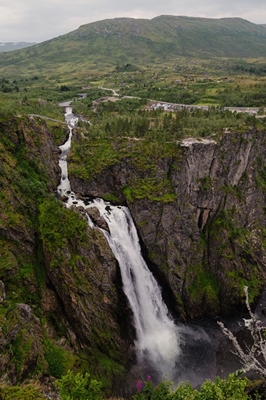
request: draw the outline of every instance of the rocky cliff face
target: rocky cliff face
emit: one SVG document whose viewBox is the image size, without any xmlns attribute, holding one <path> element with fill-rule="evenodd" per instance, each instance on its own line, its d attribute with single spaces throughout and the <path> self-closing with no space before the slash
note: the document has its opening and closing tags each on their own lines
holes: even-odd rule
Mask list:
<svg viewBox="0 0 266 400">
<path fill-rule="evenodd" d="M 134 364 L 134 353 L 131 349 L 134 339 L 134 331 L 130 323 L 131 313 L 122 290 L 119 268 L 101 232 L 90 228 L 80 210 L 67 210 L 54 194 L 59 181 L 58 150 L 52 134 L 43 123 L 34 119 L 22 117 L 1 124 L 0 151 L 0 314 L 1 381 L 15 384 L 35 376 L 50 389 L 46 376 L 60 377 L 69 368 L 80 370 L 89 368 L 108 387 L 119 388 L 124 371 Z M 256 300 L 265 284 L 265 201 L 266 185 L 265 140 L 263 132 L 250 131 L 236 134 L 228 134 L 220 140 L 185 140 L 181 143 L 160 144 L 132 141 L 120 157 L 111 157 L 113 161 L 99 169 L 86 180 L 73 173 L 69 176 L 73 190 L 81 196 L 98 196 L 112 199 L 129 206 L 138 230 L 144 253 L 155 275 L 161 284 L 165 298 L 173 310 L 183 317 L 237 313 L 243 306 L 243 285 L 249 286 L 251 301 Z M 105 230 L 104 225 L 96 211 L 91 209 L 91 218 Z"/>
<path fill-rule="evenodd" d="M 76 370 L 90 370 L 93 375 L 103 380 L 106 387 L 116 385 L 116 376 L 122 376 L 125 366 L 134 361 L 134 354 L 129 351 L 135 332 L 128 332 L 130 314 L 127 303 L 121 287 L 120 271 L 103 235 L 100 231 L 89 228 L 85 217 L 74 211 L 65 209 L 63 203 L 57 200 L 54 192 L 60 180 L 60 169 L 58 165 L 59 152 L 52 134 L 43 122 L 33 118 L 21 117 L 1 123 L 0 152 L 0 303 L 0 347 L 1 351 L 0 372 L 0 380 L 5 383 L 18 384 L 31 377 L 39 380 L 47 392 L 51 389 L 47 376 L 58 378 L 70 368 Z M 62 130 L 62 142 L 67 133 Z"/>
<path fill-rule="evenodd" d="M 129 207 L 136 223 L 146 256 L 151 262 L 151 267 L 162 285 L 164 294 L 176 311 L 185 317 L 236 313 L 243 307 L 243 286 L 248 285 L 251 301 L 257 299 L 264 285 L 266 272 L 265 261 L 265 229 L 266 225 L 265 206 L 265 132 L 250 132 L 227 134 L 220 140 L 207 140 L 185 139 L 181 143 L 173 145 L 171 155 L 157 154 L 147 160 L 146 167 L 140 166 L 134 157 L 134 153 L 103 169 L 86 182 L 72 174 L 71 178 L 73 190 L 84 196 L 115 196 Z M 155 165 L 151 169 L 147 166 L 152 161 Z M 158 189 L 155 196 L 153 191 L 155 185 Z M 162 186 L 166 187 L 167 182 L 166 195 Z"/>
</svg>

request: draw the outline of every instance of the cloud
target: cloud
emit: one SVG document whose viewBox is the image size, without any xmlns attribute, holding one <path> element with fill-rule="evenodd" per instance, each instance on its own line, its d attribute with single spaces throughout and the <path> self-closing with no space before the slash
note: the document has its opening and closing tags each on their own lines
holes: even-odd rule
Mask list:
<svg viewBox="0 0 266 400">
<path fill-rule="evenodd" d="M 241 17 L 256 23 L 266 23 L 266 5 L 265 0 L 223 0 L 203 0 L 199 2 L 198 0 L 169 0 L 166 2 L 159 0 L 119 0 L 47 0 L 39 2 L 35 0 L 9 0 L 4 2 L 0 0 L 0 41 L 43 41 L 69 32 L 78 28 L 80 25 L 104 19 L 119 17 L 148 18 L 149 19 L 159 15 L 181 15 L 206 17 L 210 18 L 231 17 Z"/>
</svg>

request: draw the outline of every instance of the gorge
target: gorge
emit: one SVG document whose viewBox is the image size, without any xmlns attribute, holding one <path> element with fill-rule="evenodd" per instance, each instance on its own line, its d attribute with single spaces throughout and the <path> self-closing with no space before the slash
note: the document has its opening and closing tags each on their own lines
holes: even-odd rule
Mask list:
<svg viewBox="0 0 266 400">
<path fill-rule="evenodd" d="M 103 381 L 110 393 L 129 393 L 143 372 L 134 367 L 137 363 L 134 345 L 137 335 L 132 323 L 134 318 L 123 290 L 120 269 L 103 232 L 89 226 L 79 202 L 83 202 L 92 222 L 107 230 L 107 226 L 100 212 L 95 211 L 95 204 L 111 218 L 128 207 L 135 223 L 144 257 L 162 289 L 163 298 L 178 326 L 179 349 L 177 380 L 189 378 L 182 371 L 189 371 L 191 381 L 197 386 L 205 378 L 226 374 L 220 342 L 222 334 L 214 325 L 198 327 L 195 318 L 240 315 L 244 309 L 242 287 L 248 284 L 251 295 L 251 301 L 255 304 L 263 289 L 265 277 L 265 211 L 264 161 L 265 140 L 263 131 L 252 129 L 207 139 L 186 139 L 165 144 L 122 138 L 119 143 L 128 147 L 119 159 L 106 157 L 103 165 L 85 179 L 75 165 L 83 166 L 87 154 L 80 151 L 80 142 L 84 151 L 89 148 L 91 160 L 96 164 L 94 153 L 98 148 L 93 140 L 89 143 L 81 136 L 79 127 L 72 127 L 72 149 L 68 156 L 68 176 L 73 192 L 63 200 L 75 202 L 79 212 L 62 206 L 53 194 L 60 180 L 57 149 L 52 133 L 38 117 L 18 117 L 1 125 L 4 150 L 1 154 L 2 180 L 7 201 L 2 207 L 5 211 L 1 220 L 1 318 L 2 330 L 0 338 L 3 357 L 0 365 L 7 381 L 14 383 L 23 381 L 29 375 L 36 374 L 43 382 L 47 374 L 57 377 L 69 368 L 88 368 Z M 93 198 L 114 198 L 110 205 L 113 214 L 109 215 L 101 203 Z M 63 179 L 61 189 L 68 191 L 67 179 Z M 192 359 L 183 355 L 194 354 Z M 74 159 L 78 150 L 78 162 Z M 22 160 L 27 171 L 21 167 Z"/>
<path fill-rule="evenodd" d="M 98 210 L 98 223 L 102 217 L 105 221 L 105 226 L 101 220 L 100 226 L 120 266 L 123 288 L 133 312 L 133 322 L 136 334 L 135 348 L 138 364 L 148 373 L 152 372 L 154 379 L 160 381 L 165 374 L 176 382 L 190 380 L 195 385 L 201 384 L 204 379 L 215 376 L 218 368 L 220 375 L 225 375 L 236 368 L 237 362 L 231 360 L 223 365 L 218 365 L 222 362 L 216 354 L 223 340 L 212 324 L 205 330 L 200 324 L 188 325 L 180 324 L 175 325 L 161 297 L 161 291 L 142 257 L 136 230 L 128 209 L 124 206 L 114 205 L 101 199 L 88 200 L 85 202 L 77 197 L 71 190 L 68 174 L 66 157 L 70 150 L 72 131 L 78 119 L 72 113 L 72 108 L 68 105 L 65 116 L 69 126 L 70 134 L 66 143 L 60 147 L 61 153 L 59 164 L 62 172 L 60 184 L 58 188 L 59 193 L 66 203 L 67 207 L 77 207 L 82 213 L 86 210 L 89 224 L 92 228 L 96 227 L 89 215 L 94 208 Z M 249 154 L 252 144 L 248 141 L 246 148 L 241 151 L 240 159 L 232 177 L 232 186 L 236 186 L 247 167 Z M 190 148 L 197 145 L 213 146 L 217 144 L 214 140 L 204 139 L 200 141 L 193 139 L 183 139 L 181 146 Z M 199 229 L 203 229 L 207 222 L 211 210 L 207 210 L 207 216 L 203 210 L 197 212 L 196 216 Z M 190 164 L 195 164 L 194 154 L 187 161 L 190 177 L 196 168 Z M 210 172 L 214 162 L 215 158 L 211 163 Z M 236 324 L 241 325 L 240 319 Z M 90 214 L 95 217 L 94 213 Z"/>
</svg>

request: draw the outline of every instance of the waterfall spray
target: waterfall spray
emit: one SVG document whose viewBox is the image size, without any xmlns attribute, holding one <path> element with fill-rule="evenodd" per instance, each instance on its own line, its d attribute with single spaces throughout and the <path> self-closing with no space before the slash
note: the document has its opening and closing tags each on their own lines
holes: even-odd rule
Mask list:
<svg viewBox="0 0 266 400">
<path fill-rule="evenodd" d="M 158 372 L 161 377 L 166 374 L 171 376 L 175 366 L 179 353 L 179 337 L 177 328 L 170 316 L 166 306 L 162 299 L 161 290 L 143 258 L 136 229 L 129 211 L 126 207 L 110 206 L 106 209 L 106 203 L 100 199 L 96 199 L 90 207 L 96 206 L 107 223 L 109 228 L 110 234 L 104 230 L 105 235 L 112 250 L 118 262 L 120 267 L 124 291 L 129 301 L 133 313 L 137 339 L 135 343 L 139 361 L 149 365 Z"/>
</svg>

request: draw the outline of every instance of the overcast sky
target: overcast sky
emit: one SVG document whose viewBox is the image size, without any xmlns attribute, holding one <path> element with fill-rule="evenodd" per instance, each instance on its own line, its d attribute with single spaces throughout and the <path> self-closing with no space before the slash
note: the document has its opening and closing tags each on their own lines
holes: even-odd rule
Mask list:
<svg viewBox="0 0 266 400">
<path fill-rule="evenodd" d="M 121 17 L 144 18 L 150 19 L 159 15 L 182 15 L 200 17 L 216 18 L 227 17 L 240 17 L 258 24 L 266 24 L 266 0 L 154 0 L 0 0 L 0 42 L 15 41 L 22 41 L 41 42 L 77 29 L 80 25 L 109 18 Z"/>
</svg>

